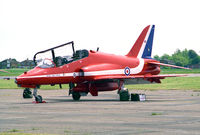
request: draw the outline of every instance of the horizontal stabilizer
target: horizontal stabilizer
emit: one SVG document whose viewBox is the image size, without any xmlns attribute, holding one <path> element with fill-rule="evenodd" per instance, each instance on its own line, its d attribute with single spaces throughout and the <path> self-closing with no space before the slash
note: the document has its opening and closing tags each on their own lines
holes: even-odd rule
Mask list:
<svg viewBox="0 0 200 135">
<path fill-rule="evenodd" d="M 147 62 L 151 64 L 164 66 L 177 68 L 184 69 L 189 69 L 192 70 L 190 68 L 186 68 L 184 67 L 178 66 L 167 64 L 156 62 Z"/>
</svg>

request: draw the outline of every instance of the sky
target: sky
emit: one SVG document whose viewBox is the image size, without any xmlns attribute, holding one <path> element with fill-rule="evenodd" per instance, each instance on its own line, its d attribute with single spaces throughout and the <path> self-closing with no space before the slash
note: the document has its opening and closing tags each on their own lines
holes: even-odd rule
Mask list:
<svg viewBox="0 0 200 135">
<path fill-rule="evenodd" d="M 200 37 L 199 33 L 200 29 L 200 7 L 199 9 L 200 1 L 196 0 L 116 0 L 0 0 L 0 61 L 9 58 L 15 58 L 19 61 L 22 61 L 26 59 L 32 59 L 34 54 L 39 51 L 53 47 L 67 42 L 74 41 L 76 50 L 81 49 L 96 50 L 97 46 L 101 52 L 123 55 L 127 54 L 142 31 L 147 25 L 155 24 L 154 42 L 153 46 L 152 55 L 172 54 L 178 49 L 192 49 L 200 54 Z"/>
</svg>

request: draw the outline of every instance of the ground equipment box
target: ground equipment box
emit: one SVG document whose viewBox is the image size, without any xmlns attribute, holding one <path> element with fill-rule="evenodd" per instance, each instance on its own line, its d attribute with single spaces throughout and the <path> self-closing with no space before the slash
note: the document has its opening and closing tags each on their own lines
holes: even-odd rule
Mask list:
<svg viewBox="0 0 200 135">
<path fill-rule="evenodd" d="M 131 101 L 146 101 L 146 95 L 144 94 L 131 93 Z"/>
</svg>

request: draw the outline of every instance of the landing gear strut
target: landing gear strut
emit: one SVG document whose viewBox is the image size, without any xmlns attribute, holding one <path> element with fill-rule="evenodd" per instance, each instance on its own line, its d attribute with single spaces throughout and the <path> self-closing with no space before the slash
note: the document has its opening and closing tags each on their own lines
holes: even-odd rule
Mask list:
<svg viewBox="0 0 200 135">
<path fill-rule="evenodd" d="M 75 86 L 75 83 L 70 82 L 69 85 L 69 95 L 73 94 L 72 95 L 73 100 L 77 101 L 80 100 L 81 95 L 80 92 L 78 92 L 73 90 Z"/>
<path fill-rule="evenodd" d="M 130 95 L 128 89 L 124 87 L 124 83 L 125 82 L 121 81 L 119 83 L 119 88 L 118 92 L 120 99 L 120 101 L 129 101 Z"/>
<path fill-rule="evenodd" d="M 38 95 L 37 94 L 37 88 L 34 88 L 33 95 L 35 98 L 35 102 L 38 103 L 46 103 L 46 102 L 42 100 L 42 96 Z"/>
<path fill-rule="evenodd" d="M 123 88 L 125 89 L 120 90 L 119 94 L 120 98 L 120 101 L 129 101 L 130 95 L 128 89 Z"/>
</svg>

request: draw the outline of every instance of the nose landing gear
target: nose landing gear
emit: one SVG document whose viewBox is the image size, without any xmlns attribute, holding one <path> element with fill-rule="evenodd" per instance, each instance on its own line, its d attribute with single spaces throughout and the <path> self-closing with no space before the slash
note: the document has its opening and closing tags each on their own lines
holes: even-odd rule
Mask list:
<svg viewBox="0 0 200 135">
<path fill-rule="evenodd" d="M 33 95 L 35 97 L 35 101 L 32 103 L 46 103 L 46 101 L 43 101 L 42 96 L 38 95 L 37 94 L 37 88 L 34 88 Z"/>
<path fill-rule="evenodd" d="M 33 93 L 33 95 L 31 90 L 30 88 L 25 88 L 23 92 L 23 98 L 27 99 L 28 98 L 33 98 L 33 96 L 35 97 L 35 101 L 32 102 L 35 103 L 45 103 L 47 102 L 43 101 L 42 96 L 38 95 L 37 94 L 37 88 L 34 88 Z"/>
<path fill-rule="evenodd" d="M 32 92 L 30 89 L 31 88 L 25 88 L 23 94 L 23 98 L 32 98 L 33 97 Z"/>
</svg>

